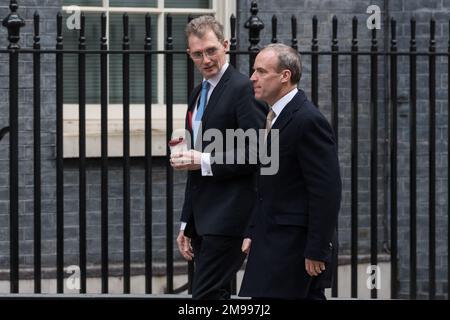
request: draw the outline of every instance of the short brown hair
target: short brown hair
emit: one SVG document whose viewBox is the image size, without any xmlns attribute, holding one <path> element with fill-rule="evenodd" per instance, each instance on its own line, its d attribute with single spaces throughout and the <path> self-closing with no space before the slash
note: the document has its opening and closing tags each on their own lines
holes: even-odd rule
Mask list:
<svg viewBox="0 0 450 320">
<path fill-rule="evenodd" d="M 224 41 L 224 35 L 223 26 L 213 17 L 208 15 L 204 15 L 196 18 L 190 21 L 187 25 L 185 29 L 186 35 L 189 39 L 189 36 L 194 35 L 200 38 L 204 36 L 207 31 L 213 31 L 219 41 L 222 42 Z"/>
</svg>

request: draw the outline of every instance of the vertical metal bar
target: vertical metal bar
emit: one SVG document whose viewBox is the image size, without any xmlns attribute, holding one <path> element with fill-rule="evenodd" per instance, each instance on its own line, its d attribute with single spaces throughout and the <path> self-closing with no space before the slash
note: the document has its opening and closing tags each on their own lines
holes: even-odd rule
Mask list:
<svg viewBox="0 0 450 320">
<path fill-rule="evenodd" d="M 147 294 L 152 293 L 152 279 L 153 275 L 152 270 L 152 191 L 152 121 L 151 117 L 152 103 L 152 53 L 145 53 L 145 60 L 145 93 L 145 277 L 146 281 L 145 290 Z M 151 27 L 151 17 L 148 12 L 145 17 L 145 22 L 146 32 L 144 50 L 149 51 L 152 49 Z"/>
<path fill-rule="evenodd" d="M 250 78 L 253 73 L 253 69 L 255 60 L 256 59 L 257 51 L 256 52 L 254 51 L 250 51 L 249 54 L 249 76 Z"/>
<path fill-rule="evenodd" d="M 274 14 L 271 21 L 272 23 L 272 36 L 271 43 L 278 43 L 277 34 L 277 18 L 275 14 Z"/>
<path fill-rule="evenodd" d="M 377 168 L 378 164 L 377 158 L 378 154 L 377 141 L 378 143 L 378 136 L 377 132 L 378 128 L 378 87 L 377 82 L 378 74 L 377 61 L 378 59 L 377 50 L 378 52 L 376 34 L 376 29 L 372 29 L 372 42 L 370 59 L 371 63 L 371 70 L 370 115 L 371 149 L 370 154 L 370 205 L 370 212 L 371 228 L 370 232 L 371 236 L 371 265 L 377 265 L 378 261 L 377 252 L 377 236 L 378 224 L 377 222 L 378 212 L 377 208 L 378 200 Z M 371 298 L 377 298 L 377 289 L 374 287 L 371 291 Z"/>
<path fill-rule="evenodd" d="M 429 70 L 429 299 L 434 300 L 436 292 L 436 229 L 435 231 L 436 223 L 436 158 L 436 86 L 436 57 L 433 53 L 436 51 L 435 30 L 435 20 L 431 19 L 430 23 Z"/>
<path fill-rule="evenodd" d="M 80 20 L 81 30 L 80 28 L 79 43 L 79 59 L 78 63 L 79 71 L 79 260 L 81 277 L 80 278 L 80 293 L 86 293 L 86 54 L 82 51 L 86 51 L 85 24 L 85 17 L 84 13 L 81 13 Z"/>
<path fill-rule="evenodd" d="M 339 73 L 338 64 L 339 62 L 338 49 L 339 51 L 337 35 L 338 29 L 338 21 L 336 16 L 333 16 L 332 25 L 332 42 L 331 49 L 333 53 L 331 60 L 331 75 L 332 81 L 331 85 L 332 89 L 331 106 L 332 121 L 332 126 L 335 133 L 336 144 L 338 144 L 338 103 Z M 333 258 L 336 263 L 333 272 L 334 276 L 333 277 L 334 279 L 332 287 L 332 296 L 337 298 L 338 294 L 338 246 L 333 251 Z M 338 223 L 336 229 L 336 238 L 338 238 Z"/>
<path fill-rule="evenodd" d="M 11 293 L 18 293 L 19 287 L 19 221 L 18 217 L 19 211 L 19 200 L 18 191 L 19 187 L 18 160 L 18 78 L 19 67 L 18 69 L 19 56 L 17 51 L 10 51 L 10 90 L 9 94 L 10 104 L 10 118 L 9 122 L 10 132 L 10 287 Z"/>
<path fill-rule="evenodd" d="M 129 18 L 127 12 L 123 16 L 123 43 L 122 48 L 125 52 L 123 53 L 123 63 L 122 67 L 123 83 L 123 270 L 124 276 L 123 289 L 124 293 L 130 293 L 130 127 L 129 123 L 130 117 L 130 94 L 129 53 L 126 52 L 130 48 L 128 32 L 129 30 Z"/>
<path fill-rule="evenodd" d="M 173 170 L 169 162 L 170 158 L 170 150 L 168 145 L 166 145 L 166 177 L 167 181 L 166 186 L 166 205 L 167 209 L 166 224 L 166 273 L 167 293 L 173 293 Z M 173 51 L 172 26 L 172 18 L 169 13 L 166 18 L 166 50 L 170 52 L 166 52 L 166 133 L 166 138 L 169 142 L 173 129 L 173 54 L 169 51 Z"/>
<path fill-rule="evenodd" d="M 331 59 L 332 59 L 331 63 L 332 65 L 331 69 L 332 75 L 331 74 L 332 80 L 332 102 L 331 104 L 332 124 L 336 137 L 336 142 L 338 142 L 338 90 L 339 86 L 338 79 L 339 71 L 338 67 L 339 59 L 338 51 L 339 51 L 337 35 L 338 29 L 338 21 L 336 16 L 333 16 L 332 25 L 332 44 L 331 49 L 333 53 Z"/>
<path fill-rule="evenodd" d="M 194 89 L 194 64 L 192 60 L 188 55 L 187 58 L 187 75 L 188 79 L 187 84 L 187 101 L 189 101 L 190 96 Z M 236 28 L 235 30 L 236 19 L 233 14 L 230 19 L 231 23 L 231 30 L 230 51 L 236 50 Z M 191 294 L 192 292 L 192 285 L 194 270 L 194 265 L 193 261 L 188 261 L 188 293 Z M 230 61 L 235 68 L 236 64 L 236 53 L 230 53 Z M 191 16 L 188 17 L 188 23 L 192 20 Z"/>
<path fill-rule="evenodd" d="M 108 285 L 109 266 L 108 268 L 108 54 L 105 52 L 108 48 L 106 32 L 107 28 L 107 18 L 106 13 L 102 13 L 101 18 L 101 39 L 100 50 L 103 51 L 100 56 L 101 97 L 101 293 L 108 293 L 109 290 Z"/>
<path fill-rule="evenodd" d="M 190 96 L 192 92 L 194 89 L 194 65 L 193 61 L 190 57 L 189 55 L 186 56 L 187 62 L 187 100 L 185 101 L 189 101 Z M 230 50 L 236 50 L 236 28 L 235 30 L 236 24 L 236 19 L 234 15 L 232 14 L 230 19 L 231 27 L 231 31 Z M 190 15 L 188 17 L 188 23 L 192 21 L 194 16 Z M 231 55 L 230 56 L 230 60 L 232 60 Z M 234 58 L 236 58 L 236 55 L 234 55 Z"/>
<path fill-rule="evenodd" d="M 391 235 L 391 298 L 397 298 L 397 251 L 398 253 L 397 244 L 397 57 L 395 54 L 397 51 L 396 28 L 396 22 L 392 17 L 391 22 L 391 54 L 391 78 L 390 82 L 391 100 L 391 165 L 391 211 L 390 227 Z"/>
<path fill-rule="evenodd" d="M 352 51 L 351 62 L 351 134 L 351 298 L 358 298 L 358 280 L 357 276 L 358 260 L 358 54 L 357 56 L 358 48 L 357 29 L 358 21 L 355 16 L 352 21 L 352 31 L 353 35 L 351 51 Z"/>
<path fill-rule="evenodd" d="M 313 24 L 312 31 L 313 31 L 312 38 L 312 44 L 311 48 L 312 52 L 312 65 L 311 69 L 312 77 L 311 89 L 312 93 L 312 103 L 317 107 L 319 107 L 318 100 L 318 53 L 317 55 L 318 49 L 318 42 L 317 38 L 318 28 L 318 21 L 317 16 L 314 15 L 312 19 L 312 26 Z"/>
<path fill-rule="evenodd" d="M 416 63 L 417 59 L 417 55 L 410 55 L 410 97 L 411 105 L 410 128 L 410 282 L 410 299 L 416 299 L 417 291 L 417 252 L 416 248 L 417 244 L 417 225 L 416 221 L 417 213 L 417 189 L 416 185 L 417 165 L 417 130 L 416 126 L 417 120 L 417 99 L 416 95 L 417 85 L 417 67 Z M 410 52 L 414 54 L 417 50 L 416 43 L 416 22 L 415 18 L 411 18 L 411 29 Z"/>
<path fill-rule="evenodd" d="M 230 42 L 230 64 L 234 67 L 236 67 L 237 61 L 236 63 L 237 57 L 235 52 L 237 48 L 236 28 L 236 18 L 233 13 L 230 18 L 231 35 Z M 188 94 L 190 94 L 191 90 L 188 90 Z M 190 61 L 190 60 L 191 59 L 187 60 Z"/>
<path fill-rule="evenodd" d="M 3 21 L 3 26 L 8 29 L 8 36 L 9 44 L 8 48 L 10 52 L 9 56 L 10 60 L 9 67 L 9 121 L 10 143 L 10 170 L 9 181 L 10 211 L 10 293 L 19 293 L 19 199 L 19 176 L 18 172 L 19 168 L 18 149 L 18 124 L 19 92 L 19 86 L 18 82 L 19 78 L 19 55 L 18 51 L 20 47 L 18 43 L 20 39 L 20 28 L 25 25 L 24 21 L 17 13 L 18 6 L 16 1 L 10 1 L 10 7 L 11 12 Z"/>
<path fill-rule="evenodd" d="M 291 34 L 292 32 L 291 46 L 293 49 L 298 50 L 297 32 L 297 19 L 295 15 L 292 15 L 291 18 Z"/>
<path fill-rule="evenodd" d="M 447 87 L 448 95 L 447 100 L 448 108 L 447 127 L 450 128 L 450 69 L 450 19 L 449 21 L 449 28 L 448 32 L 449 36 L 448 51 L 449 55 L 447 57 L 448 70 L 447 75 L 447 83 L 448 89 Z M 447 252 L 450 252 L 450 206 L 447 206 L 447 247 Z M 450 279 L 450 254 L 447 254 L 447 287 L 449 289 Z M 450 175 L 448 170 L 447 183 L 447 198 L 450 198 Z M 447 164 L 447 168 L 450 168 L 450 145 L 447 143 L 448 145 Z M 447 132 L 447 142 L 450 140 L 450 130 L 448 129 Z M 447 289 L 447 299 L 450 300 L 450 290 Z"/>
<path fill-rule="evenodd" d="M 57 203 L 56 226 L 56 233 L 57 241 L 56 245 L 57 253 L 57 293 L 63 293 L 64 289 L 63 285 L 64 277 L 64 186 L 63 175 L 64 171 L 63 154 L 63 52 L 56 52 L 56 108 L 57 126 L 56 149 L 57 147 L 56 172 Z M 57 18 L 57 39 L 56 50 L 63 50 L 62 23 L 62 13 L 58 11 Z"/>
<path fill-rule="evenodd" d="M 34 247 L 34 293 L 41 293 L 41 148 L 41 125 L 40 121 L 41 115 L 40 109 L 41 105 L 40 84 L 40 80 L 41 70 L 40 65 L 41 61 L 40 56 L 40 52 L 35 52 L 33 55 L 33 96 L 34 118 L 33 122 L 34 152 L 34 218 L 34 239 L 33 243 Z M 40 39 L 40 30 L 39 25 L 40 21 L 40 17 L 37 11 L 34 14 L 34 37 L 33 50 L 41 50 Z"/>
<path fill-rule="evenodd" d="M 253 73 L 253 69 L 257 53 L 251 51 L 248 53 L 249 57 L 249 76 L 250 78 Z"/>
<path fill-rule="evenodd" d="M 250 51 L 249 60 L 249 74 L 251 75 L 253 72 L 254 61 L 259 50 L 260 35 L 260 31 L 264 28 L 264 24 L 261 19 L 257 16 L 259 10 L 257 1 L 253 0 L 251 4 L 251 8 L 250 9 L 251 15 L 244 25 L 249 31 L 249 38 L 250 45 L 247 49 Z"/>
</svg>

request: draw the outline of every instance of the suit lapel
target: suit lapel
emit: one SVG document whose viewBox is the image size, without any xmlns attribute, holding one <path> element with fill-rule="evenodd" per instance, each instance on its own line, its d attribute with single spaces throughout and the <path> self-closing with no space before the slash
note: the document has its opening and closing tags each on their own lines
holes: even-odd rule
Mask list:
<svg viewBox="0 0 450 320">
<path fill-rule="evenodd" d="M 196 105 L 197 98 L 201 90 L 201 85 L 198 85 L 198 86 L 194 88 L 191 98 L 191 100 L 189 102 L 188 111 L 194 111 L 195 103 Z"/>
<path fill-rule="evenodd" d="M 191 136 L 192 138 L 193 136 L 193 132 L 192 123 L 193 119 L 192 118 L 195 107 L 196 101 L 201 89 L 201 84 L 194 89 L 194 90 L 191 96 L 187 110 L 185 122 L 185 127 L 189 132 Z M 194 144 L 194 143 L 191 138 L 191 148 L 193 148 Z"/>
<path fill-rule="evenodd" d="M 231 77 L 233 72 L 235 72 L 233 66 L 229 65 L 216 87 L 214 89 L 209 99 L 202 118 L 202 125 L 203 129 L 204 129 L 209 115 L 217 104 L 219 100 L 222 93 L 224 92 L 229 80 Z M 194 89 L 188 107 L 185 125 L 193 138 L 193 129 L 189 122 L 189 117 L 193 115 L 196 103 L 201 90 L 201 84 Z M 191 141 L 192 147 L 194 146 L 194 141 Z"/>
<path fill-rule="evenodd" d="M 212 111 L 218 103 L 220 97 L 225 90 L 226 87 L 231 76 L 233 71 L 233 68 L 230 64 L 227 69 L 214 89 L 209 99 L 203 115 L 202 120 L 203 128 L 205 128 L 205 124 L 207 123 L 208 118 Z"/>
<path fill-rule="evenodd" d="M 303 91 L 299 89 L 299 91 L 285 107 L 277 118 L 270 131 L 268 137 L 268 143 L 269 145 L 271 140 L 270 138 L 272 129 L 278 129 L 280 133 L 293 118 L 294 113 L 300 109 L 306 97 Z"/>
</svg>

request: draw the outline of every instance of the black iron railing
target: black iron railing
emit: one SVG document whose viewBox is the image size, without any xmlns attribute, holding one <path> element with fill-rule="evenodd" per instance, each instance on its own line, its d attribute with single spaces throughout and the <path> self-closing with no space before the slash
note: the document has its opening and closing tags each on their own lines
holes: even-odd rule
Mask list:
<svg viewBox="0 0 450 320">
<path fill-rule="evenodd" d="M 19 160 L 18 155 L 19 109 L 19 55 L 32 54 L 33 58 L 34 164 L 34 292 L 41 293 L 41 143 L 40 139 L 41 99 L 41 55 L 51 54 L 56 56 L 56 171 L 57 177 L 56 192 L 56 245 L 57 293 L 63 293 L 64 269 L 64 200 L 63 121 L 64 57 L 68 54 L 78 54 L 79 140 L 79 260 L 81 275 L 81 293 L 86 293 L 86 191 L 86 55 L 98 56 L 100 65 L 101 149 L 101 292 L 108 293 L 109 266 L 108 245 L 108 84 L 107 62 L 109 55 L 120 54 L 123 59 L 123 261 L 123 293 L 130 293 L 130 255 L 131 249 L 130 232 L 130 55 L 144 55 L 145 109 L 145 292 L 152 293 L 152 142 L 151 138 L 152 120 L 152 57 L 164 54 L 165 64 L 166 139 L 170 140 L 173 117 L 173 55 L 186 55 L 185 51 L 173 50 L 172 17 L 166 16 L 166 40 L 165 51 L 152 50 L 151 19 L 149 13 L 145 17 L 145 34 L 143 38 L 143 50 L 130 50 L 128 14 L 123 14 L 123 50 L 109 50 L 107 42 L 106 14 L 101 14 L 101 37 L 98 50 L 86 50 L 85 17 L 82 13 L 78 50 L 65 50 L 62 29 L 62 13 L 57 16 L 57 36 L 55 49 L 40 49 L 40 18 L 38 12 L 34 16 L 34 41 L 32 49 L 19 48 L 20 30 L 25 24 L 18 12 L 18 1 L 10 1 L 10 14 L 2 21 L 8 32 L 9 48 L 0 51 L 9 55 L 9 126 L 0 130 L 0 141 L 9 133 L 9 153 L 10 275 L 10 293 L 19 293 Z M 359 58 L 367 55 L 370 59 L 370 173 L 370 264 L 378 265 L 378 165 L 378 112 L 379 101 L 378 91 L 379 57 L 389 57 L 390 123 L 390 215 L 391 297 L 397 298 L 399 273 L 397 168 L 398 112 L 398 57 L 409 57 L 410 90 L 409 203 L 410 272 L 409 279 L 410 299 L 417 298 L 417 119 L 417 56 L 428 56 L 429 88 L 429 187 L 429 221 L 428 238 L 429 297 L 434 300 L 436 292 L 436 98 L 436 59 L 442 56 L 450 60 L 450 44 L 447 52 L 436 52 L 435 21 L 430 20 L 430 37 L 428 50 L 419 52 L 416 45 L 416 20 L 411 18 L 411 37 L 409 51 L 399 51 L 397 47 L 396 20 L 391 19 L 391 45 L 388 51 L 379 51 L 376 29 L 372 30 L 371 50 L 358 50 L 358 19 L 353 17 L 351 51 L 339 50 L 337 17 L 333 17 L 330 51 L 318 50 L 318 20 L 315 16 L 312 20 L 312 39 L 310 51 L 301 51 L 302 56 L 311 56 L 311 100 L 319 106 L 319 68 L 321 56 L 331 56 L 331 122 L 338 139 L 339 91 L 340 57 L 350 56 L 350 100 L 351 114 L 350 164 L 351 196 L 350 213 L 351 297 L 358 298 L 358 177 L 358 149 Z M 174 288 L 173 226 L 174 222 L 174 182 L 173 171 L 166 156 L 166 285 L 168 294 L 187 287 Z M 249 56 L 249 73 L 260 46 L 260 33 L 264 25 L 257 15 L 258 5 L 253 1 L 250 16 L 244 26 L 249 29 L 250 45 L 246 51 L 237 51 L 236 18 L 231 15 L 230 63 L 236 67 L 239 55 Z M 187 94 L 194 89 L 194 65 L 187 55 Z M 298 49 L 297 32 L 297 17 L 291 16 L 292 31 L 291 46 Z M 277 43 L 277 17 L 273 16 L 271 22 L 273 43 Z M 337 297 L 337 266 L 332 294 Z M 377 298 L 377 289 L 371 289 L 371 298 Z M 448 79 L 450 85 L 450 63 L 448 63 Z M 194 267 L 189 263 L 190 276 Z M 192 282 L 189 276 L 188 288 Z"/>
</svg>

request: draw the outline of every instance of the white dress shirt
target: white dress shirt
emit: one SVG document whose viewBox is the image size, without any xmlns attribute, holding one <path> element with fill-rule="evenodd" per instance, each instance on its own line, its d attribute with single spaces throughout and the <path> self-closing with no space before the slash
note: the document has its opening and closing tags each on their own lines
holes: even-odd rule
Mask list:
<svg viewBox="0 0 450 320">
<path fill-rule="evenodd" d="M 292 90 L 280 99 L 271 107 L 276 116 L 273 118 L 272 123 L 272 127 L 279 115 L 286 106 L 293 98 L 297 93 L 299 89 L 295 88 Z"/>
</svg>

